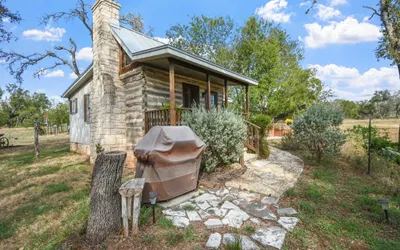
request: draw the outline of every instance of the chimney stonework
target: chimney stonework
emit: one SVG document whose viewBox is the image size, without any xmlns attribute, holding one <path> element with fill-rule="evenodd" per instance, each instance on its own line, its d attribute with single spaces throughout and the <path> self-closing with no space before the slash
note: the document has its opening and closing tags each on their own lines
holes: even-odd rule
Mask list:
<svg viewBox="0 0 400 250">
<path fill-rule="evenodd" d="M 91 123 L 90 127 L 91 133 L 91 161 L 93 162 L 96 157 L 96 144 L 100 143 L 104 150 L 126 150 L 125 102 L 125 89 L 123 84 L 119 78 L 119 46 L 111 32 L 110 22 L 114 23 L 118 22 L 120 5 L 112 0 L 97 0 L 92 8 L 93 18 L 93 76 L 91 98 Z"/>
</svg>

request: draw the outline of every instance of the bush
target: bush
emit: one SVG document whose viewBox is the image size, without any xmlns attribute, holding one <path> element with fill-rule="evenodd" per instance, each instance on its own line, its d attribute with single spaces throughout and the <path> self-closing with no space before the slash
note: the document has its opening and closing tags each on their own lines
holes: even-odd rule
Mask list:
<svg viewBox="0 0 400 250">
<path fill-rule="evenodd" d="M 266 131 L 271 125 L 272 118 L 269 116 L 261 114 L 256 114 L 258 115 L 255 115 L 250 118 L 250 122 L 260 127 L 260 134 L 259 143 L 260 151 L 260 155 L 262 158 L 266 158 L 269 156 L 270 152 L 268 145 L 267 140 L 265 140 L 265 135 Z"/>
<path fill-rule="evenodd" d="M 209 111 L 206 110 L 202 107 L 194 107 L 191 112 L 185 112 L 182 116 L 183 124 L 189 126 L 206 145 L 206 148 L 203 154 L 202 164 L 207 172 L 212 172 L 218 167 L 236 162 L 244 152 L 244 148 L 243 143 L 245 138 L 246 128 L 242 116 L 226 109 L 218 109 L 214 108 Z"/>
<path fill-rule="evenodd" d="M 306 147 L 313 157 L 320 161 L 324 154 L 332 155 L 336 155 L 340 153 L 340 147 L 345 143 L 345 136 L 338 127 L 343 121 L 344 117 L 344 113 L 341 111 L 328 104 L 315 104 L 308 109 L 302 116 L 296 118 L 293 123 L 293 127 L 295 139 Z"/>
<path fill-rule="evenodd" d="M 371 127 L 371 152 L 375 152 L 381 154 L 384 149 L 389 147 L 393 148 L 396 147 L 396 143 L 391 142 L 387 132 L 386 131 L 383 135 L 379 135 L 379 131 L 378 131 L 377 127 L 373 126 L 375 127 Z M 353 128 L 349 130 L 353 135 L 358 142 L 361 142 L 362 145 L 365 150 L 368 151 L 368 149 L 369 127 L 366 126 L 356 125 Z"/>
</svg>

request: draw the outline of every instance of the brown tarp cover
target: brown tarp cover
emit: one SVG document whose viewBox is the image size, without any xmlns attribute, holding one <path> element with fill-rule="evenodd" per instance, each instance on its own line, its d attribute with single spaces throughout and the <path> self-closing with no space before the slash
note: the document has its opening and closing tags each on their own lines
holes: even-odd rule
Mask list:
<svg viewBox="0 0 400 250">
<path fill-rule="evenodd" d="M 171 199 L 196 189 L 198 180 L 201 158 L 205 145 L 188 126 L 154 126 L 150 130 L 138 144 L 135 149 L 134 153 L 138 160 L 136 171 L 136 178 L 145 178 L 145 185 L 142 198 L 144 202 L 148 202 L 148 196 L 149 192 L 154 191 L 158 193 L 158 200 L 163 201 Z"/>
</svg>

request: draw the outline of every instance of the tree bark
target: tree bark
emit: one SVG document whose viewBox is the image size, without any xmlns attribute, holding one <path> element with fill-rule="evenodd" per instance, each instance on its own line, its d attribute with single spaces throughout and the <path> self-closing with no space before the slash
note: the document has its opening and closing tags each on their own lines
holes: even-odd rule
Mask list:
<svg viewBox="0 0 400 250">
<path fill-rule="evenodd" d="M 35 158 L 38 159 L 40 154 L 39 141 L 39 121 L 36 117 L 34 127 L 34 138 L 35 154 Z"/>
<path fill-rule="evenodd" d="M 121 219 L 122 214 L 121 205 L 121 198 L 119 194 L 119 188 L 121 185 L 122 174 L 127 152 L 117 151 L 111 151 L 103 153 L 97 155 L 93 171 L 92 180 L 91 193 L 90 208 L 87 231 L 86 232 L 86 241 L 91 245 L 96 245 L 102 242 L 110 233 L 114 233 L 120 231 L 122 226 Z"/>
</svg>

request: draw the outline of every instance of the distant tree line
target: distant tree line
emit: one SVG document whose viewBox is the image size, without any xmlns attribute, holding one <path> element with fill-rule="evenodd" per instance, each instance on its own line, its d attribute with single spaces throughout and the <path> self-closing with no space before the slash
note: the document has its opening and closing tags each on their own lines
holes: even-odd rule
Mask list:
<svg viewBox="0 0 400 250">
<path fill-rule="evenodd" d="M 69 123 L 69 107 L 68 103 L 52 101 L 43 93 L 32 93 L 27 90 L 25 90 L 16 84 L 7 84 L 4 90 L 0 88 L 0 127 L 32 127 L 36 118 L 38 118 L 41 124 L 47 123 L 53 125 L 57 125 Z"/>
<path fill-rule="evenodd" d="M 342 109 L 344 113 L 346 118 L 351 119 L 367 119 L 370 113 L 373 118 L 377 118 L 381 119 L 388 118 L 400 118 L 400 91 L 394 92 L 392 93 L 388 90 L 384 90 L 382 91 L 375 91 L 374 95 L 370 99 L 356 102 L 352 101 L 337 99 L 331 102 L 335 106 Z"/>
</svg>

